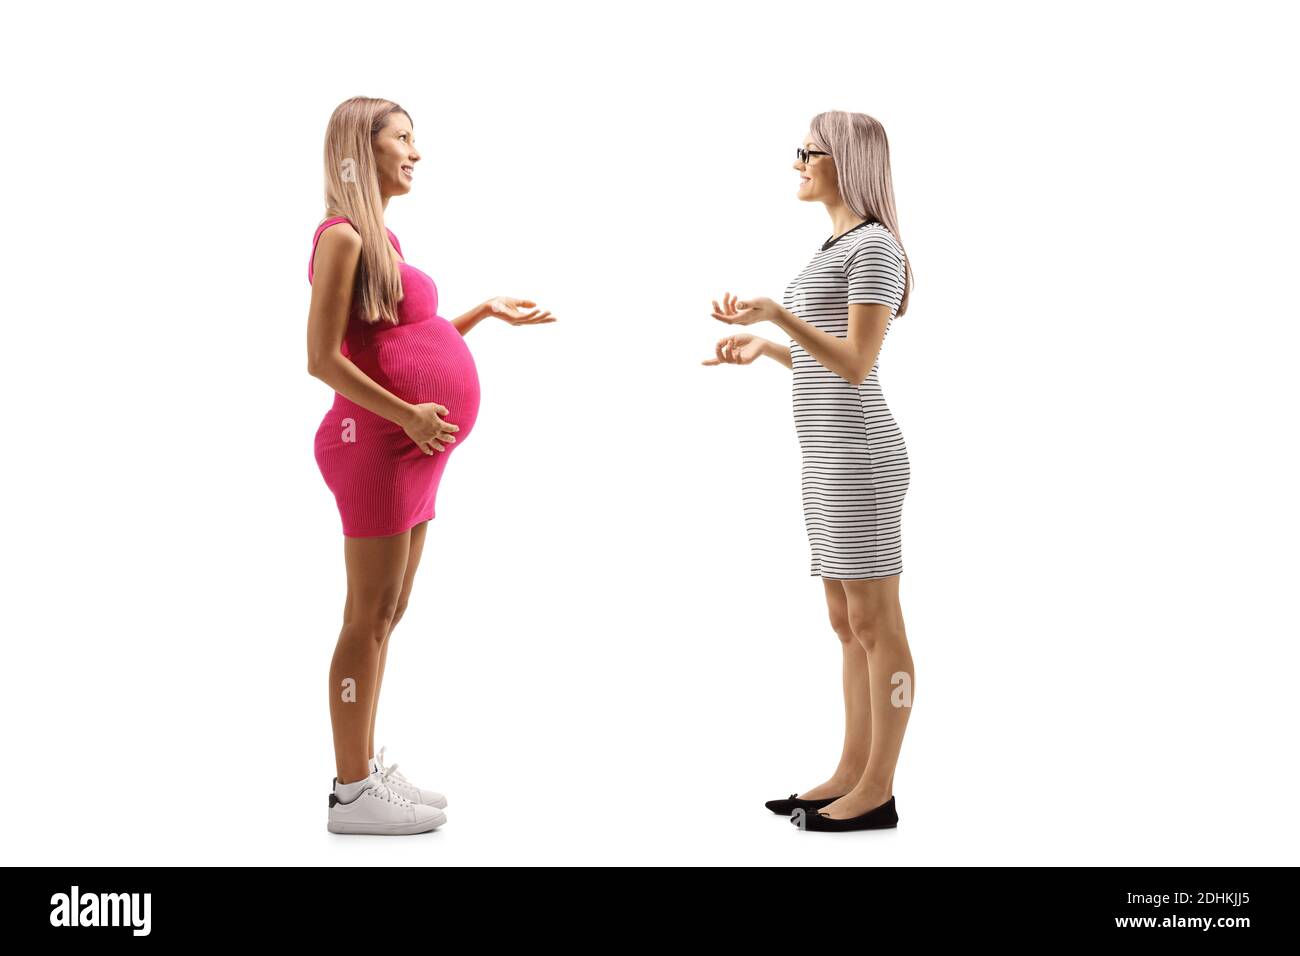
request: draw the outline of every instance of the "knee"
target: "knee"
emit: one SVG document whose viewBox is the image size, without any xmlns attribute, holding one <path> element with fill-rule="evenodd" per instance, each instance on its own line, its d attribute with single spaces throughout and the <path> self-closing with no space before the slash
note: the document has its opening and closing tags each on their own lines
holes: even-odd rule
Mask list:
<svg viewBox="0 0 1300 956">
<path fill-rule="evenodd" d="M 372 602 L 354 607 L 345 628 L 346 633 L 353 639 L 370 641 L 382 644 L 399 614 L 399 602 L 395 599 Z"/>
<path fill-rule="evenodd" d="M 853 637 L 869 654 L 884 641 L 888 640 L 894 631 L 893 623 L 883 609 L 871 609 L 852 613 L 850 617 L 850 626 Z"/>
<path fill-rule="evenodd" d="M 856 639 L 847 614 L 842 614 L 832 613 L 830 617 L 830 623 L 832 629 L 842 643 L 846 645 L 850 644 Z"/>
<path fill-rule="evenodd" d="M 407 607 L 407 601 L 400 601 L 394 608 L 389 625 L 390 631 L 401 620 Z"/>
</svg>

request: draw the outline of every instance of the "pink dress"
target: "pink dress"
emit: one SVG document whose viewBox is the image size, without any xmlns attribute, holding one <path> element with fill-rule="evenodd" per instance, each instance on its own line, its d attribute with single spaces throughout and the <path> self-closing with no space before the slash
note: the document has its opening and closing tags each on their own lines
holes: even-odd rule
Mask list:
<svg viewBox="0 0 1300 956">
<path fill-rule="evenodd" d="M 338 393 L 315 435 L 315 456 L 323 478 L 336 499 L 345 537 L 367 537 L 397 534 L 434 517 L 437 488 L 450 456 L 463 445 L 476 420 L 481 394 L 475 363 L 462 335 L 447 319 L 437 315 L 438 295 L 434 281 L 423 272 L 403 262 L 399 266 L 404 296 L 396 308 L 400 322 L 367 323 L 360 318 L 354 305 L 340 352 L 381 386 L 412 404 L 435 402 L 449 409 L 443 419 L 460 427 L 455 442 L 430 456 L 419 449 L 400 426 L 371 412 Z M 307 279 L 312 280 L 315 248 L 323 230 L 348 219 L 336 216 L 321 223 L 313 239 Z M 390 229 L 387 234 L 400 256 L 402 247 Z"/>
</svg>

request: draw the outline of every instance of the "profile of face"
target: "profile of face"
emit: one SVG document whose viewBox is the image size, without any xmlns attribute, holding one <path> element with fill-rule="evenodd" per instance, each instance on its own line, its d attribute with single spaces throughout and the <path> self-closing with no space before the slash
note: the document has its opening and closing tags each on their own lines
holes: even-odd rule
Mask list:
<svg viewBox="0 0 1300 956">
<path fill-rule="evenodd" d="M 832 157 L 828 148 L 818 143 L 809 131 L 804 138 L 803 147 L 811 153 L 819 152 L 826 155 L 809 155 L 806 163 L 797 157 L 792 167 L 800 173 L 800 181 L 797 191 L 797 198 L 803 201 L 819 201 L 832 204 L 839 202 L 838 179 Z"/>
<path fill-rule="evenodd" d="M 420 156 L 414 145 L 413 125 L 408 116 L 400 111 L 387 115 L 384 127 L 373 136 L 372 143 L 380 191 L 383 196 L 403 195 L 411 191 L 415 163 L 419 162 Z"/>
</svg>

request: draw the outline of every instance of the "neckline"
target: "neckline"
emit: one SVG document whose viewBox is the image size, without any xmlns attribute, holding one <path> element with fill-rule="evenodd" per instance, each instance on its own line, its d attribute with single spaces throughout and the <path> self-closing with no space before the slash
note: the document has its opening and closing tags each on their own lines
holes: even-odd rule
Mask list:
<svg viewBox="0 0 1300 956">
<path fill-rule="evenodd" d="M 879 224 L 878 220 L 867 219 L 838 236 L 829 238 L 822 245 L 821 250 L 826 251 L 845 236 L 863 227 L 875 224 Z"/>
</svg>

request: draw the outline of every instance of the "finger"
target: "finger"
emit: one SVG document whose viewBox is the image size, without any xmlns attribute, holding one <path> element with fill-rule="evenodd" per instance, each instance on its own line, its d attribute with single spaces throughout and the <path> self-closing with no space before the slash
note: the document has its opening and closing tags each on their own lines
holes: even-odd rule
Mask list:
<svg viewBox="0 0 1300 956">
<path fill-rule="evenodd" d="M 442 422 L 442 430 L 452 432 L 459 430 L 459 426 L 449 422 Z"/>
<path fill-rule="evenodd" d="M 536 303 L 530 300 L 524 299 L 516 299 L 512 300 L 515 305 L 526 308 L 531 308 L 535 307 Z"/>
<path fill-rule="evenodd" d="M 434 403 L 433 406 L 439 415 L 445 415 L 449 413 L 449 409 L 444 406 Z"/>
<path fill-rule="evenodd" d="M 716 359 L 707 359 L 702 361 L 702 365 L 710 366 L 719 364 L 719 361 Z"/>
</svg>

